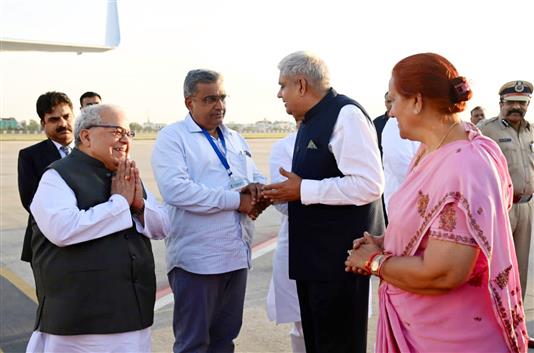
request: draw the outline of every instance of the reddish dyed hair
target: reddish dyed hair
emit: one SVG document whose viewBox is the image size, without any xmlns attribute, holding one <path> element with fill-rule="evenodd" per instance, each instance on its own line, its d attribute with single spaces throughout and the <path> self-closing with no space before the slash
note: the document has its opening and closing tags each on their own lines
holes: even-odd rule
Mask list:
<svg viewBox="0 0 534 353">
<path fill-rule="evenodd" d="M 464 110 L 466 106 L 466 102 L 472 97 L 472 92 L 468 85 L 466 78 L 459 76 L 455 67 L 446 59 L 438 54 L 430 53 L 422 53 L 407 57 L 398 62 L 393 69 L 392 74 L 396 90 L 404 97 L 413 97 L 420 93 L 423 97 L 424 101 L 440 112 L 446 114 L 451 114 L 460 112 Z"/>
</svg>

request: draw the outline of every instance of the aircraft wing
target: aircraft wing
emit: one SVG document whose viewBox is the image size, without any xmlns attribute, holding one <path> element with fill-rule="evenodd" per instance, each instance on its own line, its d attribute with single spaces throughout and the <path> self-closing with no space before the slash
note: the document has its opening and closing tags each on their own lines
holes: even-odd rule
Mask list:
<svg viewBox="0 0 534 353">
<path fill-rule="evenodd" d="M 23 40 L 0 38 L 0 51 L 36 51 L 59 52 L 75 52 L 79 53 L 86 52 L 101 52 L 113 49 L 115 47 L 109 46 L 82 46 L 75 44 L 46 42 Z"/>
<path fill-rule="evenodd" d="M 13 1 L 3 0 L 0 10 L 5 16 L 0 34 L 8 34 L 0 37 L 0 51 L 35 51 L 58 52 L 103 52 L 113 49 L 120 44 L 120 32 L 117 5 L 117 0 L 100 0 L 102 8 L 93 9 L 92 13 L 84 15 L 84 9 L 79 7 L 71 7 L 74 2 L 66 3 L 58 0 L 47 2 L 49 6 L 42 9 L 35 9 L 36 12 L 40 11 L 39 17 L 35 17 L 35 13 L 29 13 Z M 76 28 L 70 31 L 69 26 L 85 28 L 90 27 L 89 33 L 74 34 Z M 80 15 L 83 19 L 72 14 L 71 11 L 81 11 Z M 88 3 L 96 7 L 99 2 L 93 1 Z M 56 31 L 48 26 L 55 26 L 59 27 Z M 20 27 L 25 21 L 29 22 L 24 27 Z M 43 22 L 33 21 L 37 18 Z M 85 27 L 83 21 L 88 22 Z M 33 32 L 26 29 L 33 28 Z M 67 14 L 60 15 L 62 11 Z M 106 26 L 98 26 L 99 23 Z"/>
</svg>

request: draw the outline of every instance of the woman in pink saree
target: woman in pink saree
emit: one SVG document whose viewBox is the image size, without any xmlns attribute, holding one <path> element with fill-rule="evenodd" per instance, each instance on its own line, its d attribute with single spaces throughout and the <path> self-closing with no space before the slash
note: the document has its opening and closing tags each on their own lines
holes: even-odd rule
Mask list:
<svg viewBox="0 0 534 353">
<path fill-rule="evenodd" d="M 456 113 L 463 111 L 472 94 L 465 78 L 460 77 L 452 64 L 438 54 L 426 53 L 406 57 L 394 67 L 388 93 L 393 102 L 390 114 L 398 119 L 401 137 L 423 142 L 413 162 L 408 175 L 398 191 L 391 198 L 388 208 L 389 224 L 384 236 L 372 236 L 368 234 L 356 241 L 346 263 L 346 270 L 362 274 L 372 274 L 381 277 L 379 291 L 379 312 L 376 352 L 527 352 L 527 333 L 515 254 L 508 216 L 513 194 L 506 161 L 497 144 L 482 135 L 474 125 L 462 122 Z"/>
</svg>

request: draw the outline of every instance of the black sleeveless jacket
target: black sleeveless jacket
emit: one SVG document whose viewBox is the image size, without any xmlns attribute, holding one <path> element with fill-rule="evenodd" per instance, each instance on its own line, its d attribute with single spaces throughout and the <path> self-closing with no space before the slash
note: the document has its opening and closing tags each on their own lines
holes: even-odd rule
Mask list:
<svg viewBox="0 0 534 353">
<path fill-rule="evenodd" d="M 352 248 L 352 243 L 355 238 L 362 236 L 364 231 L 368 231 L 372 234 L 382 234 L 384 229 L 381 199 L 371 203 L 362 206 L 346 205 L 330 205 L 320 204 L 304 205 L 299 201 L 289 202 L 289 270 L 290 278 L 300 280 L 340 280 L 354 277 L 356 275 L 344 272 L 344 262 L 347 256 L 347 250 Z M 355 101 L 330 89 L 326 96 L 306 114 L 297 134 L 292 164 L 292 171 L 304 179 L 320 180 L 333 177 L 344 177 L 338 168 L 335 158 L 328 145 L 340 111 L 344 105 L 355 105 L 369 118 L 364 109 Z"/>
<path fill-rule="evenodd" d="M 153 257 L 150 240 L 136 231 L 134 222 L 132 227 L 100 238 L 69 246 L 59 247 L 51 243 L 42 233 L 34 222 L 32 242 L 33 258 L 33 266 L 39 303 L 35 328 L 42 332 L 59 335 L 98 334 L 118 333 L 143 329 L 152 325 L 156 286 Z M 92 207 L 109 201 L 111 184 L 111 172 L 107 170 L 101 162 L 74 148 L 72 153 L 64 159 L 54 162 L 49 168 L 55 169 L 75 193 L 79 210 L 88 210 Z"/>
</svg>

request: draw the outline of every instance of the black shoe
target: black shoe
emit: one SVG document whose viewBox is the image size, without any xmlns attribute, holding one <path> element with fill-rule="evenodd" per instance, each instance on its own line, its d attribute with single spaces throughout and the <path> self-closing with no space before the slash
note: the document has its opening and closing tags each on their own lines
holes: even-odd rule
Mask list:
<svg viewBox="0 0 534 353">
<path fill-rule="evenodd" d="M 534 348 L 534 339 L 530 337 L 528 337 L 528 348 Z"/>
</svg>

